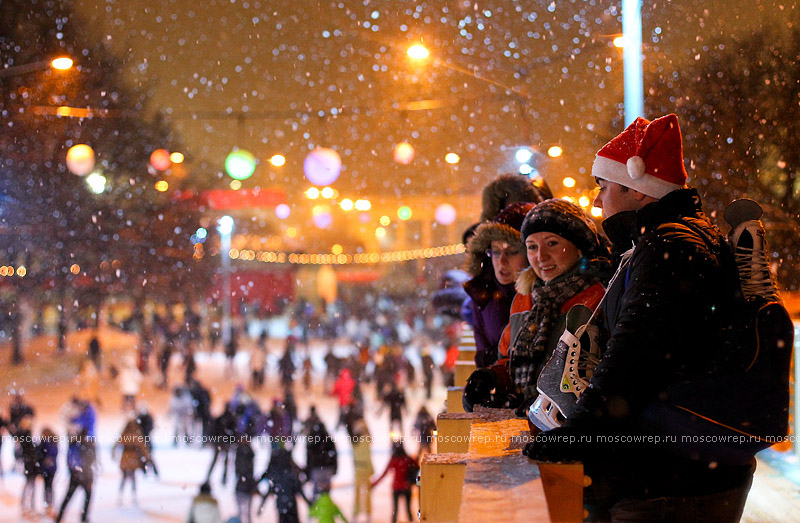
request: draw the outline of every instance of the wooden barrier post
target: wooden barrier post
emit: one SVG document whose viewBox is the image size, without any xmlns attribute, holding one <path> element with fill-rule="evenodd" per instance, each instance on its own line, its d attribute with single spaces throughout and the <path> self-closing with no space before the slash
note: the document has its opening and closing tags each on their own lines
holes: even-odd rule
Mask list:
<svg viewBox="0 0 800 523">
<path fill-rule="evenodd" d="M 465 413 L 463 406 L 462 395 L 463 397 L 463 387 L 447 387 L 446 408 L 446 413 Z"/>
<path fill-rule="evenodd" d="M 466 466 L 466 455 L 449 453 L 447 454 L 427 454 L 423 456 L 421 463 L 420 490 L 420 522 L 456 522 L 459 518 L 459 510 L 461 505 Z"/>
<path fill-rule="evenodd" d="M 436 440 L 437 448 L 437 453 L 464 453 L 468 451 L 469 447 L 470 431 L 472 420 L 475 415 L 468 413 L 443 413 L 438 415 L 437 420 L 437 436 Z"/>
<path fill-rule="evenodd" d="M 584 475 L 582 463 L 549 463 L 537 462 L 539 470 L 549 513 L 552 521 L 570 523 L 584 521 L 583 496 L 583 490 L 590 482 L 589 478 Z"/>
</svg>

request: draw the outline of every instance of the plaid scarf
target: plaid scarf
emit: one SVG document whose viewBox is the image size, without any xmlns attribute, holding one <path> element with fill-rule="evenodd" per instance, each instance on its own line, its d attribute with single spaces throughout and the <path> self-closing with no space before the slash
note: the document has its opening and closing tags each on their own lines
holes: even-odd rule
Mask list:
<svg viewBox="0 0 800 523">
<path fill-rule="evenodd" d="M 537 396 L 537 386 L 538 373 L 545 362 L 548 340 L 559 315 L 560 308 L 569 299 L 602 279 L 593 271 L 588 274 L 581 271 L 574 271 L 545 285 L 538 279 L 532 291 L 532 308 L 524 314 L 519 331 L 511 344 L 512 350 L 509 368 L 517 391 L 529 399 Z"/>
</svg>

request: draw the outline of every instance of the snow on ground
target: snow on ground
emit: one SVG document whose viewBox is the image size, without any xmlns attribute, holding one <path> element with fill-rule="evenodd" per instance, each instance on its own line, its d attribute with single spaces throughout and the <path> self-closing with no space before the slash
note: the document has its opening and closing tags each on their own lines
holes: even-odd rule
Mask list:
<svg viewBox="0 0 800 523">
<path fill-rule="evenodd" d="M 115 382 L 105 373 L 101 388 L 102 405 L 98 411 L 97 437 L 100 469 L 96 475 L 89 520 L 97 522 L 184 521 L 192 499 L 206 475 L 212 455 L 210 448 L 172 446 L 173 422 L 167 415 L 170 391 L 156 388 L 157 375 L 152 371 L 143 384 L 141 399 L 147 402 L 156 422 L 153 457 L 159 469 L 160 477 L 137 475 L 138 505 L 132 504 L 128 485 L 120 505 L 117 498 L 120 475 L 118 460 L 111 459 L 111 450 L 126 420 L 120 408 L 121 398 Z M 67 354 L 55 356 L 55 338 L 42 336 L 31 341 L 25 349 L 26 363 L 18 368 L 4 365 L 0 373 L 0 386 L 4 392 L 24 387 L 26 401 L 37 410 L 33 431 L 35 436 L 47 425 L 63 438 L 67 426 L 58 412 L 77 389 L 75 376 L 91 335 L 88 330 L 69 335 Z M 351 447 L 344 428 L 334 429 L 338 416 L 338 404 L 334 398 L 324 393 L 322 382 L 326 345 L 314 341 L 309 351 L 315 371 L 311 391 L 305 392 L 298 380 L 294 389 L 300 419 L 306 419 L 310 405 L 314 404 L 337 444 L 339 467 L 333 482 L 332 497 L 348 518 L 352 519 L 353 471 Z M 213 399 L 212 414 L 219 414 L 237 383 L 248 384 L 249 345 L 245 343 L 235 361 L 236 377 L 227 377 L 225 357 L 219 352 L 199 352 L 197 377 L 210 391 Z M 0 522 L 23 521 L 51 521 L 44 515 L 42 483 L 37 483 L 36 506 L 37 515 L 23 520 L 19 503 L 23 482 L 22 474 L 13 469 L 13 445 L 4 433 L 1 454 L 4 474 L 0 486 Z M 364 387 L 368 425 L 373 436 L 372 453 L 376 474 L 382 472 L 389 459 L 391 442 L 387 409 L 379 410 L 372 384 Z M 99 332 L 104 363 L 119 362 L 123 356 L 135 350 L 137 336 L 106 327 Z M 266 387 L 253 395 L 264 410 L 270 407 L 273 398 L 281 397 L 276 369 L 283 347 L 281 340 L 270 340 Z M 424 400 L 424 392 L 417 383 L 405 389 L 409 408 L 404 418 L 404 434 L 408 454 L 417 455 L 419 443 L 412 436 L 413 419 Z M 219 501 L 224 520 L 236 514 L 233 486 L 233 466 L 231 461 L 227 486 L 221 483 L 221 466 L 217 465 L 212 476 L 212 492 Z M 373 522 L 391 521 L 391 473 L 373 492 Z M 54 484 L 56 505 L 60 505 L 67 487 L 66 443 L 62 442 L 59 457 L 59 468 Z M 254 443 L 257 478 L 264 471 L 269 457 L 268 442 Z M 83 495 L 79 489 L 68 507 L 63 521 L 79 521 Z M 441 410 L 445 396 L 444 388 L 437 382 L 433 398 L 425 403 L 432 414 Z M 259 517 L 254 514 L 253 521 L 262 522 L 278 521 L 272 496 Z M 305 460 L 305 446 L 301 443 L 294 448 L 294 460 L 302 465 Z M 348 345 L 337 345 L 334 352 L 341 357 L 350 351 Z M 9 400 L 5 396 L 0 402 L 0 411 L 7 417 Z M 307 522 L 307 506 L 300 500 L 300 519 Z M 411 512 L 416 515 L 418 508 L 416 491 Z M 182 374 L 177 367 L 171 375 L 176 377 Z M 301 345 L 298 356 L 305 355 Z"/>
</svg>

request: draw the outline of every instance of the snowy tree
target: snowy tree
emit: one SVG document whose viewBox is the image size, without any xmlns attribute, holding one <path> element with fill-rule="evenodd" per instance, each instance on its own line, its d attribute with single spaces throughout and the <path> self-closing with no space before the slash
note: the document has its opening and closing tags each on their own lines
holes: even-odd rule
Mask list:
<svg viewBox="0 0 800 523">
<path fill-rule="evenodd" d="M 800 32 L 796 29 L 783 32 L 770 30 L 741 37 L 732 34 L 723 42 L 705 45 L 692 62 L 666 75 L 661 71 L 652 70 L 646 84 L 651 86 L 646 100 L 649 106 L 648 114 L 677 113 L 683 125 L 684 151 L 691 183 L 701 191 L 707 210 L 715 213 L 721 223 L 721 212 L 733 199 L 747 197 L 758 201 L 765 209 L 764 219 L 772 252 L 770 257 L 777 266 L 780 283 L 791 291 L 800 288 L 800 190 L 800 71 L 796 68 L 800 54 Z"/>
</svg>

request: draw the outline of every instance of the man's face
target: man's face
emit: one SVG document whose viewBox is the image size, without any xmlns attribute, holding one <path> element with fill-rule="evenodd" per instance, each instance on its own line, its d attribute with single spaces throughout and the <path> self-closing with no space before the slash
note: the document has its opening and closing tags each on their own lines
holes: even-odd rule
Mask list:
<svg viewBox="0 0 800 523">
<path fill-rule="evenodd" d="M 600 207 L 603 211 L 603 217 L 608 218 L 620 212 L 632 210 L 637 210 L 643 207 L 645 203 L 642 198 L 644 195 L 617 183 L 608 181 L 600 178 L 596 178 L 600 190 L 593 203 L 595 207 Z"/>
</svg>

